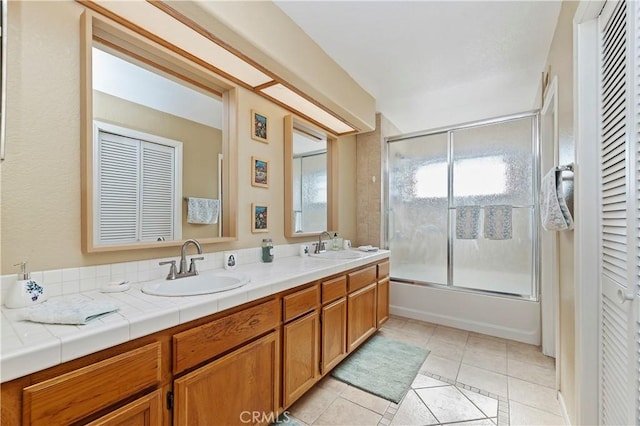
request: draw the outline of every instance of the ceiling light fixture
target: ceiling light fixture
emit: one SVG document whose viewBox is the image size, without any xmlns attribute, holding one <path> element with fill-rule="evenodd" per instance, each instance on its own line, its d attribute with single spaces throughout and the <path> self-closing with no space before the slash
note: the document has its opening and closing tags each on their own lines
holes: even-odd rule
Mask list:
<svg viewBox="0 0 640 426">
<path fill-rule="evenodd" d="M 167 47 L 180 50 L 182 55 L 198 62 L 202 61 L 215 72 L 271 100 L 285 108 L 306 118 L 324 129 L 337 135 L 357 133 L 357 129 L 338 118 L 334 115 L 278 81 L 258 64 L 253 64 L 239 53 L 227 46 L 206 29 L 179 13 L 166 3 L 161 1 L 148 2 L 143 0 L 131 1 L 91 0 L 77 0 L 77 1 Z"/>
<path fill-rule="evenodd" d="M 304 116 L 317 123 L 323 124 L 328 130 L 337 135 L 348 133 L 352 133 L 356 131 L 354 128 L 344 122 L 285 86 L 282 84 L 278 83 L 270 86 L 261 88 L 260 92 L 277 103 L 289 106 L 298 111 Z"/>
</svg>

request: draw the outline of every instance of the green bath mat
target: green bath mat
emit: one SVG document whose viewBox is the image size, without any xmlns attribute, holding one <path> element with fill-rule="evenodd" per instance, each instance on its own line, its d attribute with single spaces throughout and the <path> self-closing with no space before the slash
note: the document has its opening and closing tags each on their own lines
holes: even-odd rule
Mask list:
<svg viewBox="0 0 640 426">
<path fill-rule="evenodd" d="M 424 348 L 393 340 L 376 334 L 371 338 L 332 371 L 332 376 L 339 380 L 388 400 L 399 403 L 410 387 L 430 351 Z"/>
</svg>

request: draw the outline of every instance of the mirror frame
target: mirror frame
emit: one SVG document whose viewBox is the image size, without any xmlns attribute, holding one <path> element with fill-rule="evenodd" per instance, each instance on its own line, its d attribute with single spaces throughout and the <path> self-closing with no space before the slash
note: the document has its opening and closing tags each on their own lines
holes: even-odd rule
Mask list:
<svg viewBox="0 0 640 426">
<path fill-rule="evenodd" d="M 116 22 L 89 10 L 85 10 L 80 18 L 81 26 L 80 32 L 81 46 L 80 53 L 81 75 L 81 210 L 82 248 L 84 253 L 104 252 L 181 246 L 185 240 L 120 244 L 114 245 L 95 245 L 93 230 L 94 213 L 93 209 L 94 181 L 93 158 L 94 154 L 93 117 L 92 52 L 93 43 L 97 42 L 131 57 L 138 61 L 154 67 L 178 79 L 221 97 L 224 104 L 222 126 L 223 181 L 222 186 L 222 237 L 198 238 L 201 244 L 219 243 L 237 240 L 237 144 L 231 142 L 237 140 L 237 92 L 235 87 L 213 72 L 197 64 L 158 38 L 153 38 L 120 23 Z"/>
<path fill-rule="evenodd" d="M 284 208 L 284 231 L 286 237 L 292 238 L 318 236 L 323 230 L 312 232 L 295 233 L 293 229 L 294 218 L 293 217 L 293 139 L 294 127 L 295 121 L 306 127 L 327 135 L 327 227 L 326 231 L 334 232 L 338 232 L 338 182 L 339 184 L 337 137 L 299 118 L 292 115 L 286 115 L 284 119 L 284 196 L 285 203 Z"/>
</svg>

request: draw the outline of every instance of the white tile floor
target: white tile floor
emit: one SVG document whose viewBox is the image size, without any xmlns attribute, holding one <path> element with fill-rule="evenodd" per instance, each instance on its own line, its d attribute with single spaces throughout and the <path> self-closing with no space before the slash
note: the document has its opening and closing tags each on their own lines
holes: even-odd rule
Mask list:
<svg viewBox="0 0 640 426">
<path fill-rule="evenodd" d="M 424 347 L 431 351 L 410 389 L 400 404 L 395 404 L 327 376 L 288 410 L 288 415 L 303 425 L 454 425 L 564 425 L 554 388 L 555 380 L 554 360 L 542 354 L 539 347 L 442 326 L 393 316 L 382 328 L 379 333 L 386 337 Z"/>
</svg>

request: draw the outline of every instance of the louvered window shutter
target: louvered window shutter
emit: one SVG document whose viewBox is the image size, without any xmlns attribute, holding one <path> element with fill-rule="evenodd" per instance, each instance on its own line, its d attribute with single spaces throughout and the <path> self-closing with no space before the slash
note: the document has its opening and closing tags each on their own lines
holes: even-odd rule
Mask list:
<svg viewBox="0 0 640 426">
<path fill-rule="evenodd" d="M 171 240 L 179 237 L 177 232 L 176 207 L 178 201 L 176 178 L 176 151 L 175 147 L 140 140 L 106 132 L 100 130 L 96 174 L 97 188 L 96 223 L 95 234 L 99 245 L 165 240 Z"/>
</svg>

